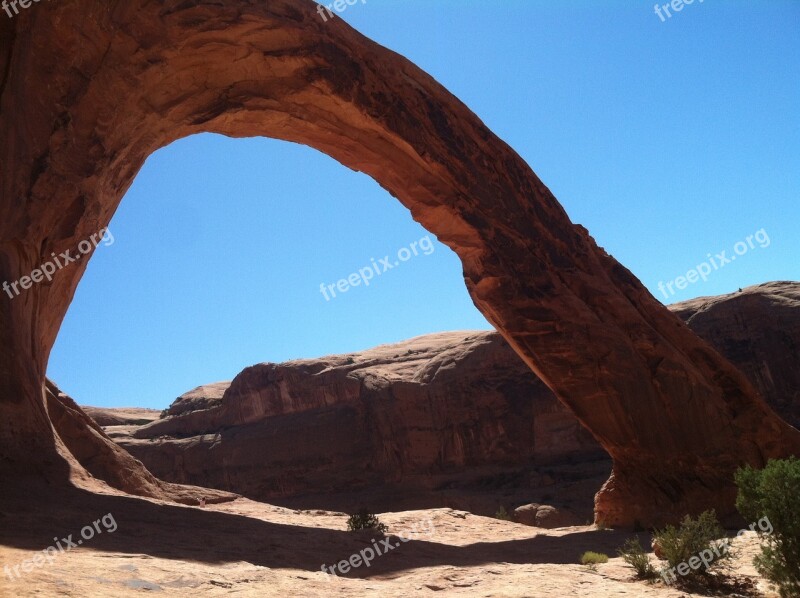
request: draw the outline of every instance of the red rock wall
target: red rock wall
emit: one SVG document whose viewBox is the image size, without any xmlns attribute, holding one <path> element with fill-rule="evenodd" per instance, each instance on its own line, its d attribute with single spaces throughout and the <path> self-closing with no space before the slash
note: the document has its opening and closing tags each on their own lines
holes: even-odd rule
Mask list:
<svg viewBox="0 0 800 598">
<path fill-rule="evenodd" d="M 157 421 L 136 430 L 134 439 L 118 437 L 117 442 L 143 461 L 152 472 L 166 480 L 220 488 L 261 499 L 402 483 L 406 489 L 428 487 L 437 475 L 470 473 L 483 466 L 522 467 L 570 458 L 596 458 L 606 456 L 603 450 L 495 332 L 456 332 L 431 335 L 354 354 L 248 367 L 235 378 L 216 408 L 206 409 L 203 398 L 196 399 L 198 410 L 189 412 L 183 399 L 184 414 Z"/>
<path fill-rule="evenodd" d="M 359 353 L 248 367 L 232 382 L 206 385 L 180 396 L 168 410 L 176 415 L 135 430 L 136 440 L 126 435 L 130 428 L 115 428 L 111 435 L 162 479 L 234 491 L 260 500 L 358 490 L 373 490 L 400 483 L 405 493 L 442 486 L 450 487 L 484 468 L 531 471 L 544 464 L 602 459 L 606 454 L 586 431 L 495 332 L 455 333 L 429 335 Z M 688 301 L 669 307 L 743 369 L 784 418 L 792 418 L 800 409 L 794 381 L 800 366 L 800 298 L 800 284 L 775 282 L 747 288 L 743 292 Z M 115 419 L 113 409 L 103 419 Z"/>
<path fill-rule="evenodd" d="M 717 297 L 703 297 L 669 306 L 673 311 L 688 323 L 692 330 L 711 344 L 743 372 L 777 413 L 795 427 L 800 426 L 800 283 L 777 281 L 746 288 L 742 291 Z"/>
</svg>

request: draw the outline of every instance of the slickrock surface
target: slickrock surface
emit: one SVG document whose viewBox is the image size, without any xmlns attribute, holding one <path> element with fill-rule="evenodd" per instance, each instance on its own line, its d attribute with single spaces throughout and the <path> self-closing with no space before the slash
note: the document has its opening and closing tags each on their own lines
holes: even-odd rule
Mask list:
<svg viewBox="0 0 800 598">
<path fill-rule="evenodd" d="M 141 426 L 159 419 L 161 414 L 158 410 L 142 408 L 101 408 L 81 405 L 81 409 L 95 421 L 99 425 L 103 427 L 110 426 Z"/>
<path fill-rule="evenodd" d="M 293 511 L 243 499 L 202 509 L 137 498 L 99 495 L 81 491 L 66 493 L 58 503 L 43 505 L 26 497 L 0 507 L 0 563 L 17 565 L 53 543 L 53 537 L 76 534 L 93 520 L 111 512 L 118 527 L 113 533 L 103 533 L 11 582 L 0 570 L 0 598 L 26 596 L 57 597 L 200 596 L 335 597 L 484 596 L 524 598 L 598 598 L 621 597 L 686 598 L 700 595 L 655 583 L 634 582 L 632 572 L 615 553 L 632 532 L 601 531 L 589 526 L 543 530 L 450 509 L 438 509 L 380 514 L 380 520 L 389 525 L 390 544 L 401 544 L 341 577 L 332 578 L 320 569 L 346 559 L 372 545 L 370 533 L 347 533 L 345 515 L 327 511 Z M 739 578 L 750 576 L 763 591 L 767 585 L 757 577 L 751 563 L 758 543 L 752 532 L 733 542 L 739 552 L 732 564 Z M 607 553 L 612 559 L 593 570 L 578 564 L 580 555 L 587 550 Z M 639 534 L 643 546 L 649 546 L 649 535 Z M 401 533 L 411 541 L 398 542 Z"/>
<path fill-rule="evenodd" d="M 171 404 L 167 410 L 167 415 L 171 416 L 175 416 L 202 409 L 208 409 L 219 405 L 225 392 L 230 385 L 230 381 L 224 381 L 200 386 L 180 396 Z"/>
<path fill-rule="evenodd" d="M 320 20 L 313 0 L 187 2 L 183 0 L 84 0 L 35 4 L 13 19 L 0 19 L 0 215 L 0 279 L 16 282 L 53 254 L 71 250 L 108 223 L 138 170 L 153 151 L 183 136 L 208 131 L 239 137 L 262 135 L 313 146 L 352 169 L 368 174 L 406 206 L 416 219 L 458 254 L 472 300 L 524 360 L 592 432 L 614 460 L 612 475 L 596 498 L 596 519 L 605 523 L 658 523 L 713 506 L 722 514 L 733 512 L 733 470 L 742 463 L 763 464 L 768 458 L 800 453 L 800 432 L 784 423 L 759 397 L 745 377 L 657 301 L 630 272 L 598 246 L 583 227 L 575 225 L 530 167 L 454 96 L 409 61 L 359 34 L 340 19 Z M 47 359 L 86 262 L 85 258 L 14 300 L 0 293 L 0 478 L 21 485 L 43 477 L 56 487 L 85 482 L 85 470 L 56 435 L 43 402 Z M 149 485 L 144 468 L 130 471 L 129 485 Z"/>
</svg>

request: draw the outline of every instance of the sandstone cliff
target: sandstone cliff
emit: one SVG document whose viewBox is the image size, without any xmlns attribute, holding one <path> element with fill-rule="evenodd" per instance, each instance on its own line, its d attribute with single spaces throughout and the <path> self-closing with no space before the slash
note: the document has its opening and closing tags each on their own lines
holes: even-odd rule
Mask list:
<svg viewBox="0 0 800 598">
<path fill-rule="evenodd" d="M 687 323 L 691 329 L 711 344 L 742 371 L 758 389 L 770 405 L 789 423 L 800 429 L 800 283 L 777 281 L 746 288 L 740 292 L 714 297 L 703 297 L 675 304 L 669 307 Z"/>
<path fill-rule="evenodd" d="M 176 401 L 185 411 L 137 429 L 133 439 L 125 436 L 115 438 L 159 477 L 221 488 L 234 488 L 250 497 L 261 499 L 403 483 L 408 491 L 431 486 L 448 474 L 476 471 L 483 467 L 517 467 L 573 458 L 595 459 L 606 456 L 602 449 L 495 332 L 452 332 L 425 336 L 357 353 L 275 364 L 265 363 L 246 368 L 233 381 L 216 406 L 190 411 L 186 394 Z M 203 386 L 191 392 L 197 407 L 208 407 L 208 392 Z"/>
<path fill-rule="evenodd" d="M 376 487 L 403 482 L 405 492 L 453 484 L 454 476 L 485 466 L 519 470 L 576 459 L 590 462 L 604 458 L 605 452 L 495 332 L 454 332 L 426 336 L 357 353 L 275 364 L 265 363 L 246 368 L 231 382 L 201 386 L 179 397 L 167 411 L 174 415 L 137 429 L 111 428 L 109 433 L 162 479 L 226 489 L 262 500 Z M 800 283 L 776 282 L 749 287 L 740 293 L 696 299 L 670 306 L 699 334 L 744 371 L 776 410 L 792 422 L 800 413 L 798 373 L 800 366 Z M 586 486 L 580 487 L 583 496 L 553 497 L 554 502 L 573 501 L 587 505 Z M 382 500 L 383 508 L 393 508 L 406 498 L 401 496 L 394 502 Z M 524 475 L 516 481 L 521 491 L 532 481 Z M 593 480 L 597 470 L 588 468 L 583 475 Z M 532 487 L 542 486 L 542 479 L 533 478 Z"/>
<path fill-rule="evenodd" d="M 59 439 L 81 468 L 81 484 L 96 491 L 105 492 L 115 489 L 130 494 L 173 501 L 188 504 L 198 504 L 202 497 L 209 503 L 233 500 L 238 496 L 222 491 L 176 484 L 156 478 L 136 459 L 112 441 L 98 424 L 91 419 L 70 397 L 60 391 L 52 382 L 48 381 L 45 391 L 48 414 Z"/>
</svg>

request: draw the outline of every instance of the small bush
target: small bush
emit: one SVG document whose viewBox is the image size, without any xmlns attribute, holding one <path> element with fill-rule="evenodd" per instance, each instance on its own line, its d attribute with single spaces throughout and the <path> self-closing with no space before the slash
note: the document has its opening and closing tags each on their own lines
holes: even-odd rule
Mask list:
<svg viewBox="0 0 800 598">
<path fill-rule="evenodd" d="M 605 554 L 591 551 L 587 551 L 581 556 L 580 560 L 581 564 L 586 565 L 595 565 L 604 563 L 608 563 L 609 557 Z"/>
<path fill-rule="evenodd" d="M 756 568 L 762 575 L 777 586 L 782 597 L 800 596 L 800 460 L 793 457 L 787 460 L 770 460 L 764 470 L 756 470 L 748 466 L 736 472 L 735 480 L 739 488 L 736 504 L 738 510 L 747 521 L 759 523 L 757 530 L 763 541 L 760 555 L 755 558 Z M 767 529 L 762 529 L 762 521 Z"/>
<path fill-rule="evenodd" d="M 634 537 L 628 539 L 618 553 L 622 557 L 624 561 L 634 569 L 639 579 L 652 579 L 657 577 L 657 572 L 650 562 L 649 557 L 640 544 L 638 537 Z"/>
<path fill-rule="evenodd" d="M 508 521 L 511 521 L 512 519 L 511 515 L 507 512 L 504 506 L 501 506 L 497 511 L 494 516 L 497 519 Z"/>
<path fill-rule="evenodd" d="M 716 540 L 724 537 L 724 531 L 717 520 L 714 510 L 702 512 L 695 520 L 688 515 L 681 522 L 679 527 L 667 526 L 663 531 L 655 531 L 654 535 L 670 567 L 676 567 L 706 550 L 710 550 L 716 554 L 713 548 L 717 547 L 721 555 L 714 559 L 711 566 L 720 564 L 722 560 L 731 557 L 730 552 L 719 549 L 719 544 Z M 701 566 L 698 570 L 691 570 L 689 576 L 709 574 L 709 570 Z"/>
<path fill-rule="evenodd" d="M 375 530 L 382 533 L 388 532 L 388 526 L 380 522 L 376 515 L 371 513 L 366 509 L 362 509 L 357 513 L 349 516 L 347 523 L 348 531 L 354 531 L 368 529 Z"/>
</svg>

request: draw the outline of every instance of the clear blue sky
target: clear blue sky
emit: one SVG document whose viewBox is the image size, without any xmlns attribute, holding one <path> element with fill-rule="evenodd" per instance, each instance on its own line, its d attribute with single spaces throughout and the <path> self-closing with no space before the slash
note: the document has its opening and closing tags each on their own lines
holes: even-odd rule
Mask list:
<svg viewBox="0 0 800 598">
<path fill-rule="evenodd" d="M 697 0 L 662 23 L 651 2 L 371 0 L 347 8 L 340 16 L 366 35 L 411 59 L 459 97 L 531 165 L 564 205 L 574 222 L 585 225 L 601 245 L 628 267 L 665 303 L 721 293 L 768 280 L 800 278 L 798 222 L 800 187 L 800 2 Z M 149 157 L 110 225 L 116 242 L 98 248 L 79 287 L 51 357 L 48 375 L 83 405 L 165 407 L 180 394 L 200 384 L 229 379 L 250 364 L 358 350 L 434 331 L 491 328 L 468 298 L 457 257 L 438 242 L 430 255 L 419 254 L 375 279 L 326 301 L 319 289 L 377 261 L 427 235 L 400 204 L 369 179 L 308 148 L 268 139 L 233 140 L 207 134 L 178 141 Z M 725 249 L 729 258 L 735 245 L 762 228 L 771 239 L 768 247 L 755 246 L 711 275 L 666 298 L 657 288 Z"/>
</svg>

